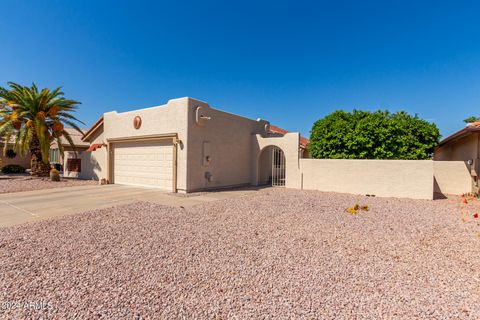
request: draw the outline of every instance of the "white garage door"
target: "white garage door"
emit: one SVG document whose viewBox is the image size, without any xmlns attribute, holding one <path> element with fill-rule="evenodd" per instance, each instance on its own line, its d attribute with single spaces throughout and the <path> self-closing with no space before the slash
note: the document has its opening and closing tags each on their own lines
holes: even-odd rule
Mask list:
<svg viewBox="0 0 480 320">
<path fill-rule="evenodd" d="M 161 141 L 135 142 L 118 143 L 114 144 L 114 154 L 113 169 L 114 183 L 119 184 L 134 185 L 151 187 L 155 187 L 171 191 L 173 182 L 173 147 L 171 142 L 163 140 Z"/>
</svg>

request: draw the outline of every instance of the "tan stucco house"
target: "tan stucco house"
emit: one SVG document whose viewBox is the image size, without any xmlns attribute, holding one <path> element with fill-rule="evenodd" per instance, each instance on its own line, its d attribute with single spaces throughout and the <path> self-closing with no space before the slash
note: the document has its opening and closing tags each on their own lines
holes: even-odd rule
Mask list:
<svg viewBox="0 0 480 320">
<path fill-rule="evenodd" d="M 290 132 L 272 125 L 268 121 L 260 119 L 254 120 L 213 108 L 205 102 L 186 97 L 170 100 L 164 105 L 119 113 L 115 111 L 105 113 L 85 134 L 82 140 L 90 145 L 85 151 L 75 154 L 67 152 L 65 158 L 76 163 L 76 172 L 71 172 L 66 165 L 65 176 L 77 176 L 83 179 L 98 179 L 109 183 L 151 187 L 171 192 L 190 192 L 234 186 L 265 184 L 290 188 L 425 199 L 434 199 L 434 166 L 432 160 L 370 160 L 310 159 L 308 151 L 308 141 L 295 132 Z M 442 191 L 447 190 L 443 186 L 450 179 L 438 179 Z M 451 169 L 444 177 L 450 177 Z"/>
<path fill-rule="evenodd" d="M 29 153 L 24 157 L 12 152 L 9 153 L 16 156 L 12 157 L 4 156 L 2 151 L 0 153 L 0 168 L 9 164 L 20 165 L 26 169 L 30 169 L 31 163 L 31 157 Z M 76 170 L 71 162 L 67 160 L 67 157 L 62 158 L 58 148 L 57 142 L 53 142 L 50 148 L 49 156 L 52 166 L 61 165 L 61 169 L 69 167 L 72 170 Z M 64 130 L 69 132 L 75 147 L 78 156 L 89 148 L 89 143 L 82 140 L 83 135 L 73 128 L 65 128 Z M 74 156 L 73 148 L 71 146 L 65 139 L 62 139 L 62 145 L 64 149 L 70 157 Z M 11 140 L 7 147 L 12 151 L 14 146 L 15 141 Z M 70 171 L 70 177 L 75 177 L 79 176 Z M 0 141 L 0 150 L 3 150 L 4 143 Z"/>
<path fill-rule="evenodd" d="M 294 154 L 296 160 L 306 154 L 308 140 L 300 138 L 299 133 L 290 133 L 277 127 L 272 128 L 266 120 L 253 120 L 210 107 L 207 103 L 191 98 L 171 99 L 164 105 L 120 113 L 114 111 L 105 113 L 84 135 L 83 140 L 91 146 L 79 155 L 81 169 L 77 176 L 84 179 L 104 179 L 110 183 L 153 187 L 175 192 L 189 192 L 206 189 L 273 182 L 285 186 L 285 153 Z M 257 136 L 266 138 L 271 137 L 290 137 L 288 147 L 280 149 L 273 146 L 260 146 Z M 74 158 L 74 154 L 67 154 L 66 158 Z M 69 177 L 72 173 L 66 170 L 65 175 Z"/>
<path fill-rule="evenodd" d="M 474 122 L 468 124 L 460 130 L 442 140 L 434 151 L 434 160 L 445 161 L 465 161 L 480 158 L 480 122 Z"/>
<path fill-rule="evenodd" d="M 471 191 L 475 192 L 479 192 L 479 185 L 478 176 L 480 173 L 480 122 L 474 122 L 468 124 L 460 130 L 442 140 L 434 151 L 434 155 L 435 165 L 453 166 L 455 162 L 462 163 L 465 170 L 461 173 L 470 180 L 471 187 Z M 453 180 L 454 176 L 449 176 L 448 179 Z M 457 175 L 459 174 L 457 170 Z"/>
<path fill-rule="evenodd" d="M 50 161 L 52 165 L 60 164 L 62 169 L 64 173 L 64 177 L 78 178 L 81 170 L 79 161 L 77 159 L 81 158 L 82 154 L 86 152 L 90 145 L 89 143 L 82 140 L 83 136 L 77 130 L 70 128 L 64 128 L 69 133 L 75 148 L 73 148 L 66 140 L 62 138 L 61 140 L 64 151 L 64 156 L 62 157 L 59 151 L 58 146 L 56 142 L 52 143 L 50 150 Z"/>
</svg>

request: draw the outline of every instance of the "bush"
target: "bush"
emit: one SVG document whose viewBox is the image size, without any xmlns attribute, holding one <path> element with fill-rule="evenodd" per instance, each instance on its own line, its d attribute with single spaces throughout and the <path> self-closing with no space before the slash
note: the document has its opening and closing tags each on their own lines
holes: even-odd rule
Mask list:
<svg viewBox="0 0 480 320">
<path fill-rule="evenodd" d="M 310 152 L 314 158 L 341 159 L 401 159 L 414 160 L 429 159 L 440 137 L 439 130 L 435 124 L 421 119 L 416 115 L 412 116 L 405 112 L 390 113 L 386 111 L 380 111 L 372 112 L 355 110 L 352 112 L 336 111 L 315 123 L 312 129 L 309 147 Z"/>
<path fill-rule="evenodd" d="M 52 168 L 50 172 L 50 177 L 51 181 L 56 181 L 56 182 L 60 181 L 60 176 L 58 170 L 57 170 L 54 168 Z"/>
<path fill-rule="evenodd" d="M 14 174 L 25 173 L 26 169 L 23 167 L 19 165 L 11 164 L 12 165 L 7 165 L 5 166 L 1 169 L 2 173 L 7 174 Z"/>
</svg>

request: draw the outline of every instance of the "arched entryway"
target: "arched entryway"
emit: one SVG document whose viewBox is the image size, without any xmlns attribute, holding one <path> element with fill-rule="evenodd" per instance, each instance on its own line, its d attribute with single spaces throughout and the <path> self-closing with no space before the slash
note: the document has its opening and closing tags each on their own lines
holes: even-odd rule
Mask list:
<svg viewBox="0 0 480 320">
<path fill-rule="evenodd" d="M 271 145 L 262 149 L 259 156 L 258 163 L 258 185 L 268 185 L 280 187 L 284 187 L 286 182 L 286 162 L 285 155 L 282 149 L 276 146 Z"/>
</svg>

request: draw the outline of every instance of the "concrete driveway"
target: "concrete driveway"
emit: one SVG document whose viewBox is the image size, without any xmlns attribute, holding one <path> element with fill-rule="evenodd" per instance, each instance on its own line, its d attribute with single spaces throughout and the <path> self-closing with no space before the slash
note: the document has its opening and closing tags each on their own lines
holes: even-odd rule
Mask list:
<svg viewBox="0 0 480 320">
<path fill-rule="evenodd" d="M 2 227 L 59 216 L 76 213 L 139 201 L 148 201 L 170 206 L 186 207 L 205 202 L 230 198 L 252 192 L 256 190 L 231 190 L 219 192 L 214 192 L 188 197 L 177 196 L 157 189 L 136 187 L 120 185 L 106 185 L 104 186 L 82 186 L 59 189 L 48 189 L 14 193 L 0 194 L 0 227 Z"/>
</svg>

